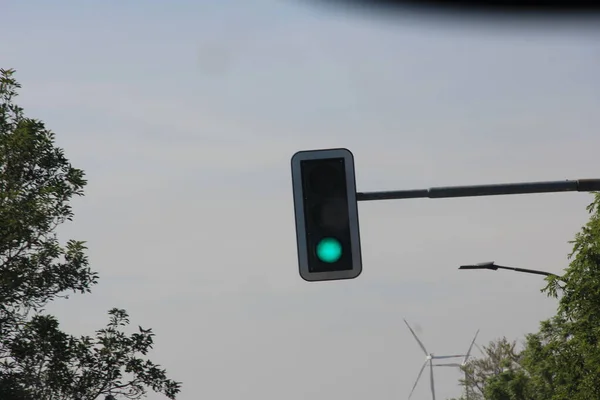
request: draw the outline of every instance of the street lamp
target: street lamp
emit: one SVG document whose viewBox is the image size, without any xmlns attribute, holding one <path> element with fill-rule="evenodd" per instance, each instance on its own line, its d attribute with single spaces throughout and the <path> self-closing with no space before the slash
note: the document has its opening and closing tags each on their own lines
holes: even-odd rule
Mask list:
<svg viewBox="0 0 600 400">
<path fill-rule="evenodd" d="M 503 269 L 526 273 L 541 275 L 548 276 L 552 276 L 560 279 L 560 276 L 552 273 L 543 271 L 519 268 L 509 267 L 497 265 L 492 261 L 490 262 L 486 262 L 470 265 L 464 265 L 459 267 L 459 269 L 464 270 L 470 270 L 483 269 L 494 270 Z"/>
</svg>

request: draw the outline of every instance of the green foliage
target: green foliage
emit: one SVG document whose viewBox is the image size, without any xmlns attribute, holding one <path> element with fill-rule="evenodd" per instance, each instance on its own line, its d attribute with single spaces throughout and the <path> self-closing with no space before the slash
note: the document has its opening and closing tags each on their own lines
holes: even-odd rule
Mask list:
<svg viewBox="0 0 600 400">
<path fill-rule="evenodd" d="M 452 400 L 484 400 L 485 394 L 492 379 L 507 373 L 512 373 L 520 369 L 521 355 L 516 349 L 516 341 L 510 342 L 504 337 L 491 341 L 487 346 L 485 346 L 481 349 L 482 355 L 479 357 L 473 357 L 461 368 L 465 373 L 465 378 L 460 380 L 460 384 L 465 388 L 465 395 L 459 399 Z"/>
<path fill-rule="evenodd" d="M 146 393 L 145 386 L 164 393 L 170 398 L 175 398 L 180 385 L 167 379 L 165 371 L 150 361 L 142 359 L 136 355 L 146 355 L 152 347 L 153 341 L 152 331 L 138 327 L 139 332 L 127 335 L 121 330 L 129 324 L 128 314 L 123 310 L 114 309 L 109 312 L 111 318 L 107 327 L 96 332 L 95 338 L 86 336 L 78 338 L 59 331 L 59 322 L 52 316 L 34 316 L 22 329 L 19 336 L 8 344 L 13 359 L 5 368 L 21 387 L 27 388 L 35 399 L 95 399 L 102 395 L 120 395 L 129 399 L 138 399 Z"/>
<path fill-rule="evenodd" d="M 527 335 L 525 349 L 518 353 L 505 342 L 496 348 L 504 350 L 496 353 L 487 347 L 483 359 L 474 359 L 466 365 L 467 379 L 460 381 L 470 392 L 467 400 L 600 400 L 600 194 L 596 193 L 593 201 L 587 208 L 591 217 L 572 242 L 573 250 L 569 257 L 572 261 L 562 277 L 551 276 L 547 278 L 548 285 L 541 291 L 558 300 L 557 313 L 551 318 L 541 322 L 538 332 Z"/>
<path fill-rule="evenodd" d="M 39 308 L 65 291 L 88 292 L 97 279 L 97 275 L 88 268 L 84 242 L 71 241 L 62 249 L 54 231 L 59 224 L 72 219 L 73 215 L 69 202 L 74 195 L 81 196 L 86 183 L 83 171 L 72 167 L 66 159 L 62 150 L 54 146 L 54 136 L 41 122 L 25 117 L 21 108 L 12 102 L 19 85 L 12 76 L 14 71 L 0 69 L 0 266 L 2 273 L 0 277 L 0 303 L 6 311 L 15 306 Z"/>
<path fill-rule="evenodd" d="M 600 399 L 600 306 L 600 194 L 595 194 L 594 200 L 587 208 L 591 217 L 572 242 L 573 250 L 569 257 L 572 261 L 561 279 L 550 279 L 544 291 L 551 296 L 559 299 L 558 311 L 554 317 L 541 323 L 539 332 L 528 336 L 528 344 L 524 354 L 525 360 L 534 388 L 548 400 L 569 398 L 575 400 Z M 561 280 L 565 283 L 559 288 L 557 287 Z"/>
<path fill-rule="evenodd" d="M 520 368 L 506 370 L 488 376 L 484 381 L 482 394 L 486 400 L 596 400 L 600 398 L 600 194 L 595 194 L 594 200 L 587 209 L 591 217 L 572 242 L 573 250 L 569 257 L 572 261 L 562 277 L 547 277 L 548 284 L 542 291 L 558 300 L 557 312 L 553 317 L 540 323 L 539 331 L 533 334 L 527 335 L 525 349 L 518 355 Z M 477 375 L 481 367 L 474 364 L 475 370 L 470 371 Z"/>
<path fill-rule="evenodd" d="M 25 117 L 22 109 L 13 102 L 20 86 L 13 77 L 15 70 L 0 70 L 0 400 L 94 400 L 103 395 L 113 398 L 137 399 L 145 395 L 147 389 L 162 393 L 173 400 L 180 391 L 180 383 L 168 379 L 165 370 L 143 358 L 153 346 L 152 330 L 139 327 L 138 332 L 128 335 L 124 331 L 130 322 L 124 310 L 112 309 L 107 327 L 97 331 L 93 337 L 76 337 L 61 331 L 58 320 L 53 316 L 43 314 L 43 306 L 70 293 L 88 293 L 97 282 L 98 275 L 88 267 L 85 242 L 70 240 L 62 247 L 55 232 L 59 225 L 73 218 L 70 202 L 74 196 L 82 196 L 86 182 L 83 171 L 72 166 L 66 158 L 62 149 L 56 147 L 54 134 L 39 121 Z"/>
<path fill-rule="evenodd" d="M 485 388 L 485 399 L 510 400 L 532 400 L 540 398 L 539 393 L 533 392 L 529 377 L 525 371 L 521 369 L 522 370 L 508 370 L 489 378 Z"/>
</svg>

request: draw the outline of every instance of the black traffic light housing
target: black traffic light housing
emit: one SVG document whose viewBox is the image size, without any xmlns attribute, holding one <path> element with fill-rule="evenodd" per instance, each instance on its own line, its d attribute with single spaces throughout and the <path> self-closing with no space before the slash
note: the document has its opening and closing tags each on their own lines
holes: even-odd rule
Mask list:
<svg viewBox="0 0 600 400">
<path fill-rule="evenodd" d="M 301 151 L 293 155 L 291 162 L 299 268 L 300 276 L 308 281 L 351 279 L 359 276 L 362 270 L 354 162 L 353 154 L 348 149 L 326 149 L 324 150 Z"/>
</svg>

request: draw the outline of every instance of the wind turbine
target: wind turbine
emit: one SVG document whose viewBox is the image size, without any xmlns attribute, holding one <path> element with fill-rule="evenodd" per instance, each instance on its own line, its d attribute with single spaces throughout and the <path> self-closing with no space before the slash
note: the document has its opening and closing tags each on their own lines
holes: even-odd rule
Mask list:
<svg viewBox="0 0 600 400">
<path fill-rule="evenodd" d="M 463 360 L 461 364 L 455 363 L 434 364 L 433 366 L 447 366 L 454 367 L 463 368 L 463 369 L 465 376 L 465 381 L 466 381 L 468 377 L 468 373 L 467 372 L 464 368 L 466 365 L 470 356 L 471 352 L 472 349 L 474 345 L 478 347 L 479 350 L 483 353 L 483 352 L 475 342 L 477 338 L 479 331 L 478 329 L 471 343 L 466 355 L 465 355 Z M 470 399 L 469 398 L 469 387 L 465 385 L 466 396 L 466 400 Z"/>
<path fill-rule="evenodd" d="M 442 359 L 457 358 L 461 358 L 465 355 L 456 355 L 436 356 L 432 353 L 428 353 L 424 345 L 404 318 L 404 321 L 413 336 L 416 340 L 426 356 L 426 359 L 424 363 L 421 368 L 417 378 L 410 393 L 409 398 L 410 399 L 427 364 L 429 364 L 430 372 L 430 384 L 432 396 L 432 400 L 435 400 L 434 378 L 433 371 L 433 360 Z"/>
</svg>

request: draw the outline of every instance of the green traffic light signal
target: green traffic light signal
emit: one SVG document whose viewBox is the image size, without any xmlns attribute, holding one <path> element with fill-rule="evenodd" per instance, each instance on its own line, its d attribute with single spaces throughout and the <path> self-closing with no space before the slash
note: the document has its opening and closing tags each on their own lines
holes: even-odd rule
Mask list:
<svg viewBox="0 0 600 400">
<path fill-rule="evenodd" d="M 336 239 L 332 238 L 324 238 L 317 244 L 316 251 L 317 258 L 322 261 L 326 263 L 335 263 L 341 258 L 342 254 L 342 246 L 340 242 Z"/>
<path fill-rule="evenodd" d="M 349 150 L 339 148 L 302 151 L 295 153 L 291 160 L 297 249 L 300 276 L 306 281 L 313 282 L 356 278 L 362 271 L 359 228 L 358 223 L 357 197 L 353 155 Z"/>
</svg>

